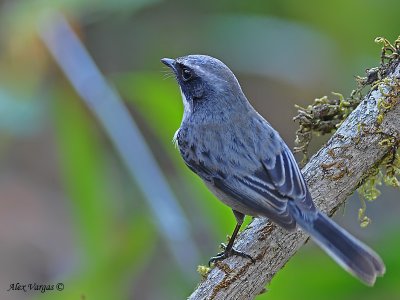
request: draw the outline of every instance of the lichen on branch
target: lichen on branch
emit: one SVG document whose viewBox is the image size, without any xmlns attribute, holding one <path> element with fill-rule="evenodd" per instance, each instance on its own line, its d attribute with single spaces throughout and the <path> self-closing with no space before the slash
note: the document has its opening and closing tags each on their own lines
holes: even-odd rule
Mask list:
<svg viewBox="0 0 400 300">
<path fill-rule="evenodd" d="M 382 44 L 381 58 L 380 65 L 366 70 L 366 77 L 356 76 L 357 87 L 351 92 L 350 96 L 345 99 L 343 95 L 339 93 L 332 93 L 334 97 L 325 96 L 315 99 L 313 103 L 304 108 L 297 105 L 298 113 L 293 119 L 299 123 L 299 128 L 296 133 L 296 136 L 294 152 L 299 152 L 303 153 L 303 165 L 308 159 L 308 147 L 312 139 L 313 135 L 333 134 L 336 130 L 354 109 L 358 106 L 365 96 L 378 89 L 382 95 L 378 100 L 378 108 L 379 112 L 373 129 L 368 129 L 369 132 L 379 133 L 383 132 L 380 127 L 385 116 L 398 102 L 400 97 L 400 79 L 386 77 L 393 71 L 400 58 L 400 35 L 392 45 L 387 39 L 380 37 L 376 38 L 374 42 Z M 398 151 L 400 140 L 398 136 L 391 136 L 386 134 L 386 138 L 378 144 L 383 147 L 391 147 L 391 152 L 378 164 L 370 170 L 360 184 L 358 191 L 361 197 L 361 207 L 359 210 L 359 219 L 361 227 L 365 227 L 372 221 L 365 215 L 366 207 L 365 200 L 372 201 L 376 199 L 380 194 L 378 187 L 383 184 L 399 188 L 400 164 L 399 155 Z M 363 124 L 359 124 L 359 130 L 363 131 Z M 369 87 L 366 93 L 365 87 Z"/>
</svg>

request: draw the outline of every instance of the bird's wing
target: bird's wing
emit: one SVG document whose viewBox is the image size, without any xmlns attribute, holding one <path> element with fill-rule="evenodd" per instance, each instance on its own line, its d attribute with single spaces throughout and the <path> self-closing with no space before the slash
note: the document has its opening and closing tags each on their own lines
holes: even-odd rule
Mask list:
<svg viewBox="0 0 400 300">
<path fill-rule="evenodd" d="M 292 214 L 288 207 L 289 202 L 293 202 L 300 212 L 312 212 L 315 210 L 314 205 L 309 195 L 307 187 L 299 168 L 290 150 L 284 144 L 280 152 L 271 154 L 266 154 L 264 158 L 261 158 L 259 168 L 247 174 L 235 174 L 224 178 L 214 177 L 214 184 L 217 188 L 238 201 L 272 220 L 282 226 L 288 229 L 293 229 L 296 223 Z"/>
<path fill-rule="evenodd" d="M 273 155 L 266 154 L 261 160 L 263 170 L 254 176 L 258 177 L 265 182 L 270 182 L 273 186 L 276 192 L 291 199 L 300 199 L 304 198 L 306 191 L 306 185 L 295 160 L 289 149 L 288 150 L 285 144 L 277 154 Z"/>
<path fill-rule="evenodd" d="M 260 159 L 256 167 L 241 169 L 238 173 L 236 168 L 232 168 L 230 172 L 215 169 L 215 164 L 207 164 L 207 162 L 196 160 L 185 160 L 187 166 L 204 180 L 208 182 L 229 197 L 237 201 L 242 205 L 259 214 L 269 218 L 283 227 L 290 229 L 294 229 L 296 223 L 288 208 L 288 201 L 305 201 L 307 190 L 304 180 L 290 151 L 284 147 L 279 153 L 273 152 L 268 152 L 264 158 Z"/>
<path fill-rule="evenodd" d="M 292 153 L 277 133 L 269 127 L 263 131 L 269 134 L 258 135 L 257 141 L 261 144 L 255 146 L 252 151 L 250 147 L 236 149 L 236 155 L 231 155 L 232 150 L 226 151 L 224 156 L 219 156 L 219 161 L 209 154 L 208 159 L 202 159 L 197 155 L 188 155 L 183 151 L 182 156 L 189 168 L 204 180 L 229 197 L 252 211 L 269 218 L 284 227 L 289 229 L 295 227 L 295 220 L 288 206 L 290 202 L 299 208 L 299 212 L 315 211 L 314 205 L 308 192 L 306 184 Z M 246 160 L 249 153 L 253 153 L 250 160 Z"/>
</svg>

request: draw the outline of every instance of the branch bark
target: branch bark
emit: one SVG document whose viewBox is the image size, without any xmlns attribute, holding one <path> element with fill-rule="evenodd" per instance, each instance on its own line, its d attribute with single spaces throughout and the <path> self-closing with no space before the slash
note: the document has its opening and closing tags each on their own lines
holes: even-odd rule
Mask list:
<svg viewBox="0 0 400 300">
<path fill-rule="evenodd" d="M 389 137 L 394 137 L 398 142 L 400 135 L 400 102 L 398 98 L 400 81 L 400 65 L 398 60 L 388 69 L 392 70 L 377 88 L 368 93 L 358 107 L 353 111 L 327 143 L 311 159 L 302 171 L 306 180 L 312 196 L 319 209 L 331 216 L 344 202 L 349 195 L 357 188 L 369 170 L 381 162 L 384 157 L 390 153 L 392 147 L 379 144 Z M 264 287 L 308 239 L 307 235 L 300 229 L 294 232 L 288 232 L 264 219 L 255 219 L 252 223 L 243 231 L 237 239 L 235 245 L 237 249 L 251 255 L 257 261 L 253 264 L 248 260 L 238 257 L 231 257 L 217 264 L 199 285 L 189 298 L 190 300 L 209 299 L 252 299 L 262 291 Z M 383 114 L 382 121 L 381 101 L 385 103 L 394 103 L 391 109 Z M 395 88 L 397 95 L 393 100 L 393 92 Z"/>
</svg>

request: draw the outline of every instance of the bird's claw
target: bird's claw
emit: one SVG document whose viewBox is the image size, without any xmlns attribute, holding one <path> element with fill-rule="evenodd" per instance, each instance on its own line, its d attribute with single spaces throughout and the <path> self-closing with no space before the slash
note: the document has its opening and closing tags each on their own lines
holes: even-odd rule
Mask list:
<svg viewBox="0 0 400 300">
<path fill-rule="evenodd" d="M 212 257 L 211 258 L 208 263 L 209 266 L 211 266 L 211 264 L 215 264 L 215 262 L 219 261 L 234 255 L 242 257 L 248 259 L 250 259 L 253 264 L 255 261 L 251 256 L 241 251 L 235 250 L 232 246 L 229 250 L 227 247 L 223 242 L 220 246 L 224 251 L 217 254 L 216 256 Z"/>
</svg>

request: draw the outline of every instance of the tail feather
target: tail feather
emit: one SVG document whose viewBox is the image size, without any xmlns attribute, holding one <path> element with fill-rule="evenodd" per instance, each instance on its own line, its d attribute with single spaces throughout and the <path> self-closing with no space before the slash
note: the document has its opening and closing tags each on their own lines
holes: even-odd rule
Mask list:
<svg viewBox="0 0 400 300">
<path fill-rule="evenodd" d="M 318 211 L 317 217 L 311 221 L 303 216 L 302 218 L 297 218 L 297 222 L 304 230 L 308 232 L 318 245 L 323 249 L 341 266 L 350 273 L 368 285 L 372 286 L 375 282 L 377 276 L 382 276 L 385 272 L 385 266 L 382 260 L 374 251 L 351 235 L 325 215 Z"/>
</svg>

